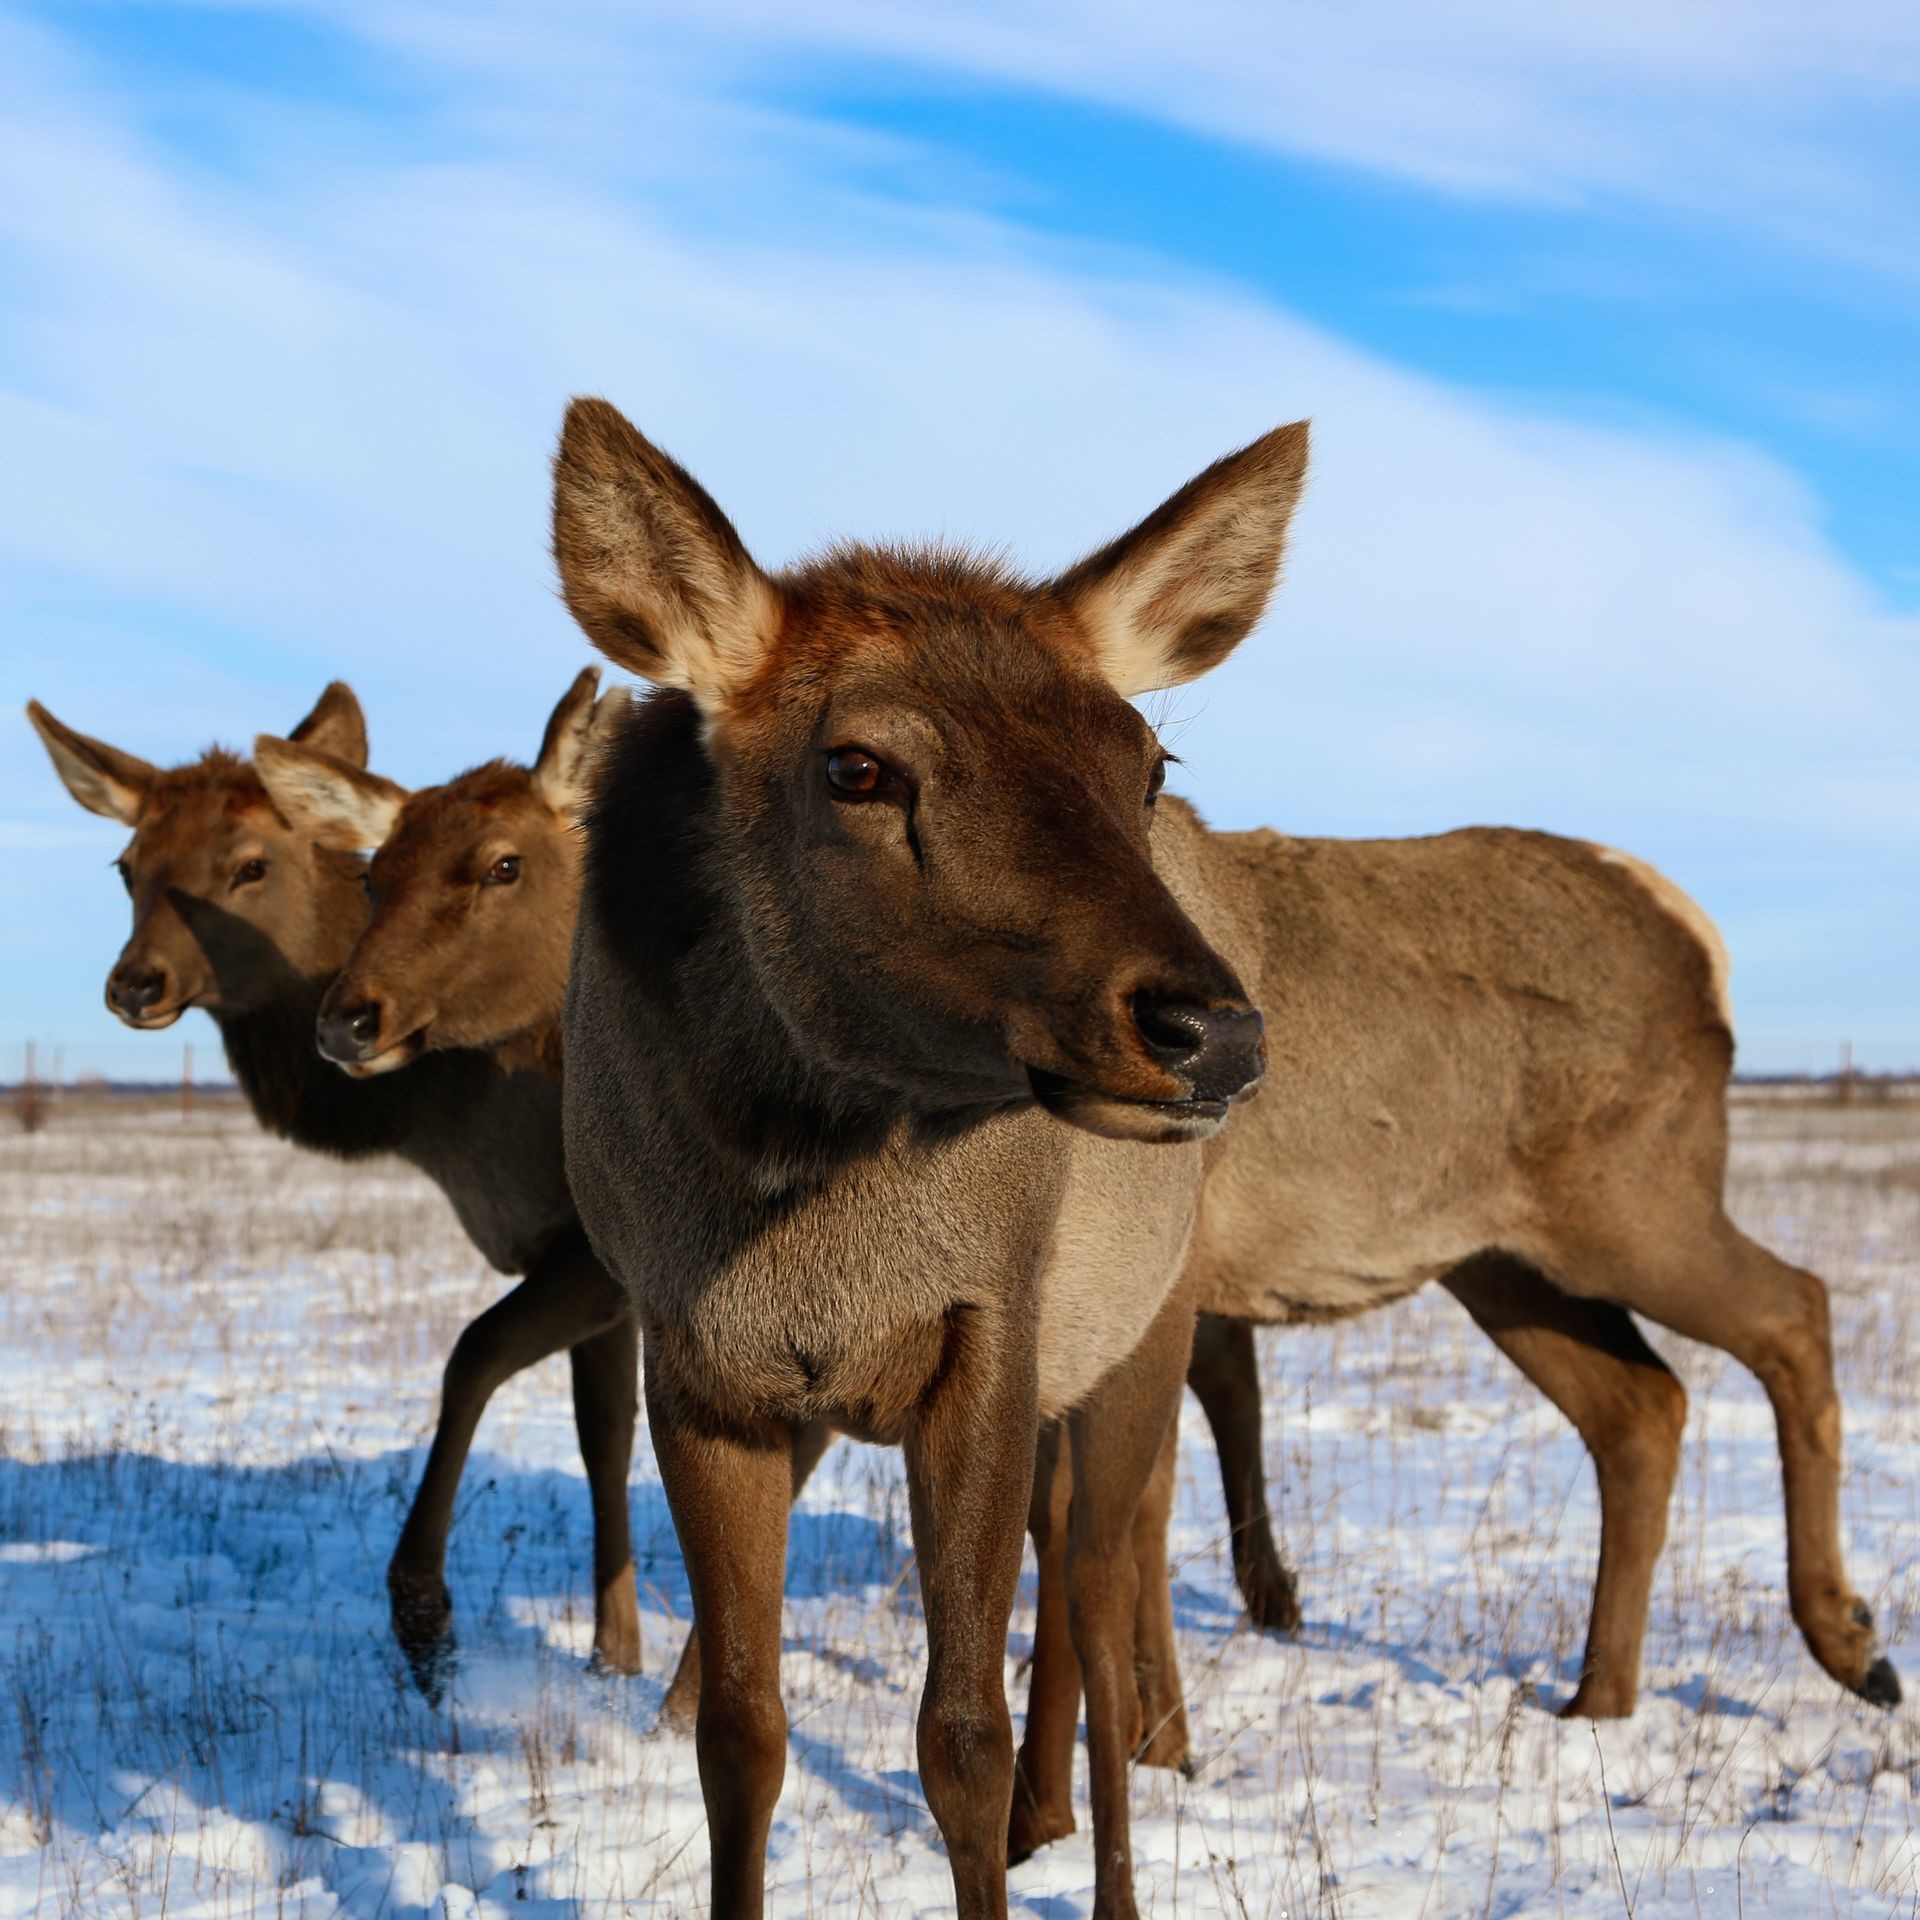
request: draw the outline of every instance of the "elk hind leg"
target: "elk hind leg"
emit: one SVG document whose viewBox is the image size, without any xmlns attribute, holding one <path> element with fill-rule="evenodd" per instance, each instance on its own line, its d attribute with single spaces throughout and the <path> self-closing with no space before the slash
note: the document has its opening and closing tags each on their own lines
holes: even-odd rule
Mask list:
<svg viewBox="0 0 1920 1920">
<path fill-rule="evenodd" d="M 641 1671 L 642 1644 L 631 1536 L 628 1484 L 638 1407 L 638 1325 L 630 1314 L 623 1314 L 611 1328 L 573 1347 L 570 1354 L 576 1425 L 589 1484 L 593 1512 L 595 1613 L 593 1666 L 610 1674 L 633 1675 Z"/>
<path fill-rule="evenodd" d="M 1681 1334 L 1725 1350 L 1759 1379 L 1773 1407 L 1784 1480 L 1789 1595 L 1792 1614 L 1817 1662 L 1839 1682 L 1874 1705 L 1891 1708 L 1902 1697 L 1898 1676 L 1878 1645 L 1871 1611 L 1845 1577 L 1840 1544 L 1841 1415 L 1833 1374 L 1827 1288 L 1816 1276 L 1790 1265 L 1745 1236 L 1717 1208 L 1696 1226 L 1656 1243 L 1640 1228 L 1623 1235 L 1618 1218 L 1580 1259 L 1606 1295 Z M 1622 1207 L 1619 1218 L 1645 1220 L 1647 1210 Z"/>
<path fill-rule="evenodd" d="M 1070 1625 L 1085 1692 L 1096 1875 L 1093 1912 L 1097 1920 L 1132 1920 L 1136 1912 L 1132 1882 L 1128 1766 L 1142 1736 L 1142 1719 L 1133 1646 L 1139 1575 L 1134 1530 L 1135 1516 L 1161 1454 L 1168 1426 L 1174 1420 L 1191 1350 L 1193 1309 L 1185 1292 L 1176 1292 L 1132 1354 L 1068 1415 L 1074 1479 L 1066 1571 Z M 1167 1578 L 1163 1554 L 1156 1577 Z"/>
<path fill-rule="evenodd" d="M 1518 1259 L 1490 1252 L 1465 1263 L 1443 1282 L 1498 1347 L 1563 1413 L 1585 1441 L 1594 1463 L 1601 1510 L 1601 1542 L 1587 1642 L 1577 1691 L 1561 1710 L 1564 1717 L 1623 1718 L 1635 1708 L 1653 1577 L 1664 1542 L 1687 1405 L 1683 1386 L 1645 1340 L 1625 1309 L 1604 1301 L 1574 1298 Z"/>
</svg>

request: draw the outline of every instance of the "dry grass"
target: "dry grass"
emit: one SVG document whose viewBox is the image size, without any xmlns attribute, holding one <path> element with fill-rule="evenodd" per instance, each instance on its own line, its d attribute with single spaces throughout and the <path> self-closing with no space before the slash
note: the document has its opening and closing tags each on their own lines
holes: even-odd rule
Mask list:
<svg viewBox="0 0 1920 1920">
<path fill-rule="evenodd" d="M 403 1688 L 385 1641 L 380 1574 L 416 1471 L 440 1362 L 461 1322 L 497 1292 L 432 1190 L 400 1167 L 340 1167 L 267 1141 L 233 1113 L 57 1108 L 44 1131 L 0 1136 L 0 1920 L 27 1913 L 124 1916 L 704 1912 L 704 1836 L 689 1746 L 648 1732 L 687 1603 L 677 1553 L 645 1448 L 633 1487 L 649 1636 L 647 1677 L 622 1685 L 587 1677 L 589 1524 L 561 1366 L 539 1369 L 500 1396 L 463 1498 L 452 1567 L 465 1659 L 452 1710 L 436 1715 Z M 1581 1645 L 1598 1516 L 1578 1443 L 1441 1295 L 1339 1329 L 1268 1338 L 1270 1460 L 1286 1546 L 1301 1569 L 1309 1626 L 1291 1646 L 1252 1636 L 1237 1620 L 1210 1455 L 1190 1420 L 1177 1537 L 1177 1598 L 1201 1774 L 1136 1777 L 1142 1911 L 1247 1914 L 1912 1913 L 1916 1899 L 1915 1718 L 1858 1709 L 1811 1667 L 1786 1616 L 1771 1426 L 1754 1386 L 1717 1355 L 1668 1341 L 1696 1409 L 1649 1641 L 1647 1704 L 1625 1728 L 1562 1727 L 1536 1704 L 1564 1692 Z M 951 1897 L 910 1760 L 923 1645 L 898 1464 L 885 1453 L 839 1447 L 795 1525 L 786 1667 L 793 1756 L 775 1839 L 773 1913 L 940 1911 Z M 1920 1113 L 1780 1105 L 1741 1108 L 1733 1204 L 1749 1229 L 1830 1279 L 1849 1422 L 1849 1560 L 1912 1678 L 1919 1607 Z M 1020 1908 L 1058 1920 L 1086 1910 L 1092 1863 L 1083 1833 L 1015 1873 Z M 1031 1626 L 1029 1593 L 1016 1620 L 1009 1680 Z"/>
</svg>

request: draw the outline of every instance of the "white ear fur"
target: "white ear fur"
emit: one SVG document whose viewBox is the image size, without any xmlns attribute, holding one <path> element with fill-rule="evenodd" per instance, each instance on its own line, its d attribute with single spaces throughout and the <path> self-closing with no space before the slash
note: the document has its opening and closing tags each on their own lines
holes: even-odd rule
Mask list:
<svg viewBox="0 0 1920 1920">
<path fill-rule="evenodd" d="M 36 701 L 27 703 L 27 717 L 46 748 L 56 772 L 74 799 L 86 810 L 131 826 L 136 823 L 147 792 L 159 773 L 150 763 L 69 729 Z"/>
<path fill-rule="evenodd" d="M 1129 696 L 1190 681 L 1224 660 L 1260 617 L 1277 577 L 1289 521 L 1302 488 L 1309 443 L 1309 426 L 1302 421 L 1276 430 L 1216 463 L 1182 488 L 1137 527 L 1059 576 L 1052 590 L 1069 605 L 1094 643 L 1101 668 L 1119 693 Z"/>
<path fill-rule="evenodd" d="M 567 604 L 592 642 L 614 662 L 661 685 L 685 689 L 711 716 L 751 678 L 779 630 L 778 589 L 755 564 L 730 522 L 690 474 L 648 441 L 607 401 L 577 398 L 568 409 L 555 466 L 553 546 Z"/>
<path fill-rule="evenodd" d="M 408 796 L 404 788 L 319 750 L 263 735 L 255 743 L 254 763 L 272 801 L 289 824 L 324 845 L 347 850 L 377 849 L 389 835 Z"/>
</svg>

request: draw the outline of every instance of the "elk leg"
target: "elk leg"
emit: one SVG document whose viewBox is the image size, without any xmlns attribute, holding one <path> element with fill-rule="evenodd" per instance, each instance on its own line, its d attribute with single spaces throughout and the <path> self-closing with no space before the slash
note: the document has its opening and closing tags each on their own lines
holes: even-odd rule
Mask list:
<svg viewBox="0 0 1920 1920">
<path fill-rule="evenodd" d="M 1838 1499 L 1842 1420 L 1832 1369 L 1827 1289 L 1816 1276 L 1791 1266 L 1749 1239 L 1717 1211 L 1694 1232 L 1652 1245 L 1618 1238 L 1618 1216 L 1610 1224 L 1614 1237 L 1570 1255 L 1566 1285 L 1587 1284 L 1662 1325 L 1727 1352 L 1758 1377 L 1773 1406 L 1784 1478 L 1789 1596 L 1792 1612 L 1815 1659 L 1840 1683 L 1875 1705 L 1890 1707 L 1900 1701 L 1900 1683 L 1891 1664 L 1880 1651 L 1870 1610 L 1846 1580 L 1841 1555 Z M 1654 1208 L 1637 1205 L 1632 1218 L 1658 1218 Z"/>
<path fill-rule="evenodd" d="M 659 1716 L 660 1725 L 680 1733 L 692 1732 L 696 1724 L 700 1693 L 700 1663 L 698 1625 L 690 1627 L 677 1668 L 664 1695 Z M 791 1478 L 791 1497 L 795 1500 L 834 1437 L 834 1429 L 823 1422 L 805 1422 L 793 1428 Z"/>
<path fill-rule="evenodd" d="M 1127 1766 L 1141 1739 L 1141 1709 L 1134 1669 L 1133 1634 L 1139 1577 L 1133 1523 L 1174 1418 L 1191 1350 L 1193 1319 L 1192 1301 L 1182 1289 L 1165 1306 L 1132 1355 L 1068 1416 L 1074 1480 L 1066 1571 L 1071 1629 L 1085 1690 L 1095 1861 L 1094 1920 L 1134 1920 Z M 1167 1578 L 1163 1554 L 1157 1576 Z"/>
<path fill-rule="evenodd" d="M 1262 1630 L 1288 1635 L 1297 1630 L 1302 1618 L 1295 1577 L 1284 1564 L 1273 1537 L 1266 1493 L 1261 1437 L 1262 1398 L 1251 1322 L 1202 1313 L 1198 1318 L 1188 1380 L 1209 1422 L 1219 1459 L 1236 1581 L 1252 1624 Z"/>
<path fill-rule="evenodd" d="M 629 1516 L 628 1483 L 638 1406 L 638 1324 L 629 1313 L 623 1313 L 613 1327 L 573 1347 L 570 1355 L 577 1432 L 589 1483 L 594 1518 L 595 1606 L 593 1665 L 605 1672 L 628 1676 L 640 1672 L 642 1647 Z"/>
<path fill-rule="evenodd" d="M 946 1843 L 960 1920 L 1004 1920 L 1014 1757 L 1004 1678 L 1007 1632 L 1019 1576 L 1023 1525 L 1030 1501 L 1038 1428 L 1032 1351 L 973 1310 L 950 1317 L 946 1354 L 936 1383 L 917 1409 L 904 1439 L 908 1487 L 928 1637 L 928 1671 L 918 1724 L 918 1753 L 923 1790 Z"/>
<path fill-rule="evenodd" d="M 1672 1487 L 1678 1471 L 1687 1403 L 1685 1390 L 1621 1306 L 1570 1296 L 1519 1260 L 1492 1253 L 1466 1262 L 1442 1282 L 1514 1365 L 1557 1406 L 1580 1434 L 1594 1462 L 1601 1509 L 1601 1542 L 1586 1649 L 1578 1689 L 1561 1711 L 1563 1717 L 1622 1718 L 1634 1710 L 1654 1572 L 1665 1539 Z"/>
<path fill-rule="evenodd" d="M 1136 1764 L 1188 1771 L 1190 1742 L 1174 1629 L 1168 1537 L 1179 1450 L 1178 1402 L 1160 1451 L 1134 1514 L 1133 1537 L 1137 1582 L 1134 1630 L 1134 1668 L 1143 1722 L 1143 1740 L 1135 1756 Z"/>
<path fill-rule="evenodd" d="M 543 1258 L 511 1292 L 468 1325 L 459 1336 L 444 1373 L 441 1408 L 425 1471 L 389 1564 L 388 1583 L 393 1630 L 421 1692 L 436 1703 L 443 1693 L 454 1648 L 451 1602 L 444 1578 L 444 1562 L 456 1494 L 479 1420 L 496 1388 L 530 1364 L 602 1333 L 630 1313 L 626 1298 L 598 1265 L 583 1261 L 578 1247 L 565 1247 Z"/>
<path fill-rule="evenodd" d="M 1018 1864 L 1047 1843 L 1073 1833 L 1072 1764 L 1079 1720 L 1080 1674 L 1069 1627 L 1065 1569 L 1071 1477 L 1068 1451 L 1061 1422 L 1050 1422 L 1040 1434 L 1028 1523 L 1039 1569 L 1033 1659 L 1030 1667 L 1027 1722 L 1017 1758 L 1008 1846 L 1008 1861 Z"/>
<path fill-rule="evenodd" d="M 787 1725 L 780 1695 L 779 1663 L 786 1535 L 791 1488 L 790 1431 L 784 1424 L 743 1432 L 690 1403 L 650 1338 L 646 1346 L 648 1424 L 692 1590 L 701 1679 L 696 1727 L 697 1760 L 708 1819 L 711 1854 L 711 1914 L 718 1920 L 758 1920 L 763 1911 L 766 1844 L 784 1773 Z"/>
</svg>

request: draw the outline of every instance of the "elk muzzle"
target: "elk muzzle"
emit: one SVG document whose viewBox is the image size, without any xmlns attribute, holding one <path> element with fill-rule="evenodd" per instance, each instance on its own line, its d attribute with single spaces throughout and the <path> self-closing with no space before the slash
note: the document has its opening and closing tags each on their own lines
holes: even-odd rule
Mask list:
<svg viewBox="0 0 1920 1920">
<path fill-rule="evenodd" d="M 377 1000 L 363 997 L 338 1006 L 331 992 L 323 1003 L 316 1023 L 315 1040 L 319 1054 L 354 1077 L 367 1077 L 406 1066 L 420 1052 L 419 1028 L 400 1035 L 391 1034 L 388 1010 Z"/>
<path fill-rule="evenodd" d="M 1251 1087 L 1264 1073 L 1261 1045 L 1264 1021 L 1258 1010 L 1242 1006 L 1211 1007 L 1151 992 L 1140 992 L 1133 999 L 1133 1017 L 1147 1051 L 1156 1062 L 1187 1084 L 1190 1100 L 1197 1105 L 1223 1105 Z"/>
<path fill-rule="evenodd" d="M 147 960 L 122 958 L 108 977 L 105 997 L 110 1010 L 125 1024 L 143 1030 L 157 1030 L 173 1024 L 184 1009 L 178 1004 L 170 974 L 164 967 Z"/>
</svg>

